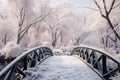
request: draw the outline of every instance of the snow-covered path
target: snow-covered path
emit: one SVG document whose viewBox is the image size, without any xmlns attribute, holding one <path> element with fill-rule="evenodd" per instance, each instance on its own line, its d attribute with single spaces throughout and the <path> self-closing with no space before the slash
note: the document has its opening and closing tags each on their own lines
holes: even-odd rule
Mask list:
<svg viewBox="0 0 120 80">
<path fill-rule="evenodd" d="M 54 56 L 52 57 L 51 57 L 42 62 L 40 65 L 33 69 L 30 69 L 30 71 L 25 72 L 29 74 L 28 75 L 25 79 L 26 80 L 103 80 L 93 71 L 85 64 L 77 58 L 72 56 Z"/>
</svg>

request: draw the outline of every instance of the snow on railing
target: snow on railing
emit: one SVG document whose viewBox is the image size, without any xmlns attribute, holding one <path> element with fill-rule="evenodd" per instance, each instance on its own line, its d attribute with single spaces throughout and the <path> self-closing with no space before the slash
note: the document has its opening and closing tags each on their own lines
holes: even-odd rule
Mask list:
<svg viewBox="0 0 120 80">
<path fill-rule="evenodd" d="M 35 67 L 35 65 L 39 62 L 43 61 L 45 59 L 50 56 L 53 56 L 53 53 L 51 49 L 47 47 L 36 47 L 36 48 L 29 50 L 26 52 L 25 52 L 12 61 L 9 65 L 8 63 L 8 67 L 7 65 L 0 73 L 0 80 L 17 80 L 15 79 L 20 80 L 22 77 L 23 79 L 26 75 L 24 72 L 24 70 L 27 70 L 28 68 Z"/>
<path fill-rule="evenodd" d="M 82 46 L 76 47 L 72 50 L 71 55 L 77 55 L 81 57 L 84 62 L 88 65 L 100 76 L 106 80 L 107 78 L 107 80 L 111 78 L 110 77 L 115 75 L 116 72 L 120 72 L 120 60 L 116 58 L 108 53 L 101 49 L 99 49 L 92 47 L 86 46 L 80 45 Z"/>
</svg>

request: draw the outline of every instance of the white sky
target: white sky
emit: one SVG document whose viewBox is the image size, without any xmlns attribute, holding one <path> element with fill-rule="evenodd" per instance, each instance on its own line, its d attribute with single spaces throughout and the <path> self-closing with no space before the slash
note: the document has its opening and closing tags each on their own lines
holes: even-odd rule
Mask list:
<svg viewBox="0 0 120 80">
<path fill-rule="evenodd" d="M 68 1 L 74 4 L 81 5 L 89 5 L 93 3 L 93 0 L 50 0 L 52 5 L 53 5 L 57 4 L 61 2 Z"/>
<path fill-rule="evenodd" d="M 6 4 L 6 0 L 0 0 L 0 3 L 5 4 Z"/>
<path fill-rule="evenodd" d="M 81 8 L 79 8 L 76 10 L 81 12 L 82 11 L 83 12 L 87 12 L 85 11 L 89 9 L 85 8 L 82 7 L 88 6 L 91 5 L 89 6 L 93 5 L 93 0 L 50 0 L 51 3 L 49 4 L 52 6 L 54 6 L 63 2 L 69 2 L 80 7 Z"/>
</svg>

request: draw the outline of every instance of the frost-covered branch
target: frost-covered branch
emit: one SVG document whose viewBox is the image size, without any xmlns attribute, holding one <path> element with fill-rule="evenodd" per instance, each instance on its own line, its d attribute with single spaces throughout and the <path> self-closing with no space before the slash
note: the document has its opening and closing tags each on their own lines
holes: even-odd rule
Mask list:
<svg viewBox="0 0 120 80">
<path fill-rule="evenodd" d="M 83 7 L 89 9 L 96 11 L 98 11 L 100 10 L 90 7 Z"/>
<path fill-rule="evenodd" d="M 93 0 L 96 5 L 98 8 L 100 12 L 101 16 L 105 17 L 106 16 L 102 13 L 102 9 L 96 0 Z"/>
<path fill-rule="evenodd" d="M 101 0 L 103 1 L 104 9 L 106 15 L 103 14 L 101 6 L 100 6 L 96 0 L 93 0 L 96 5 L 97 6 L 102 17 L 107 20 L 108 23 L 113 32 L 120 41 L 120 37 L 119 33 L 113 28 L 115 27 L 112 22 L 109 16 L 115 4 L 115 1 L 117 0 L 112 0 L 111 3 L 110 8 L 108 7 L 107 6 L 105 0 Z M 109 8 L 109 10 L 107 9 Z"/>
<path fill-rule="evenodd" d="M 108 9 L 108 14 L 110 14 L 115 4 L 115 1 L 117 0 L 113 0 L 111 4 L 109 11 Z"/>
</svg>

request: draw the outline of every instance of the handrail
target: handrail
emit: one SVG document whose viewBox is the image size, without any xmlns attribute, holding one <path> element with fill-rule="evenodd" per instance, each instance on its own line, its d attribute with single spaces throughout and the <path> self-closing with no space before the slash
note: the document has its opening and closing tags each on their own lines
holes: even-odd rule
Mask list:
<svg viewBox="0 0 120 80">
<path fill-rule="evenodd" d="M 40 62 L 47 57 L 52 56 L 53 56 L 53 53 L 51 49 L 47 47 L 37 47 L 35 48 L 34 48 L 25 52 L 16 58 L 9 64 L 0 72 L 0 80 L 13 80 L 12 77 L 16 78 L 15 75 L 17 73 L 18 73 L 20 77 L 21 74 L 23 78 L 27 75 L 22 71 L 29 69 L 28 68 L 34 67 L 37 63 L 38 62 Z"/>
<path fill-rule="evenodd" d="M 112 74 L 113 76 L 115 72 L 120 72 L 120 60 L 118 59 L 106 52 L 101 49 L 99 49 L 92 47 L 86 46 L 80 45 L 82 46 L 76 47 L 72 50 L 71 55 L 77 55 L 81 57 L 83 61 L 89 65 L 97 74 L 103 78 L 108 80 L 111 76 Z M 109 65 L 110 63 L 114 65 L 111 66 Z"/>
</svg>

